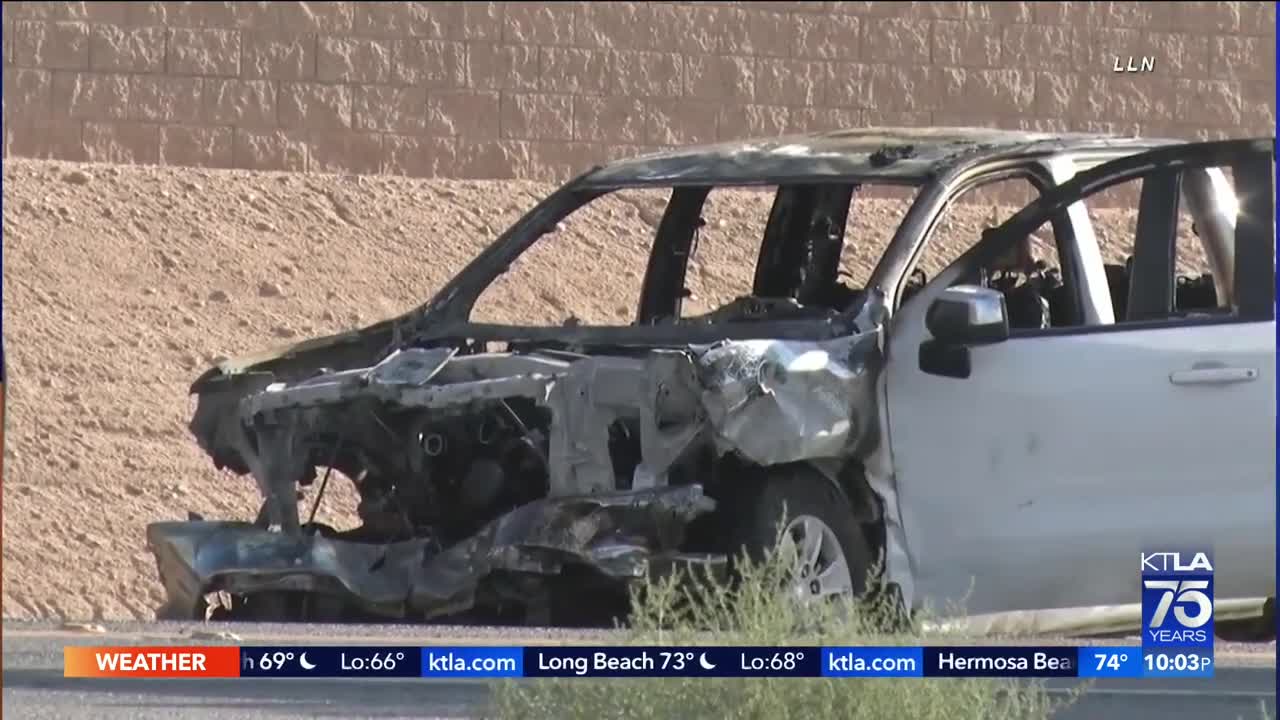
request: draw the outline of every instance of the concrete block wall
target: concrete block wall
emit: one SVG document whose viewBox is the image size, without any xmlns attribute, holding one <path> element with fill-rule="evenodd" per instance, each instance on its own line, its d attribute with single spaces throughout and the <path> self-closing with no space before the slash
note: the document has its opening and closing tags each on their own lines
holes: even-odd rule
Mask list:
<svg viewBox="0 0 1280 720">
<path fill-rule="evenodd" d="M 1260 2 L 580 2 L 98 2 L 3 2 L 4 156 L 262 169 L 489 178 L 563 179 L 597 161 L 678 144 L 871 124 L 971 124 L 1056 130 L 1071 129 L 1195 137 L 1271 134 L 1275 126 L 1275 4 Z M 1154 72 L 1115 73 L 1115 59 L 1153 57 Z"/>
</svg>

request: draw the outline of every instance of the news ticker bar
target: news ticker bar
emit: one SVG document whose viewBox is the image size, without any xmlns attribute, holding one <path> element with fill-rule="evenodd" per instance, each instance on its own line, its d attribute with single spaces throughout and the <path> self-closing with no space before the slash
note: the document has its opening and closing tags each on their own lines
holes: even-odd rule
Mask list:
<svg viewBox="0 0 1280 720">
<path fill-rule="evenodd" d="M 867 678 L 958 677 L 1098 678 L 1213 677 L 1212 648 L 1068 647 L 891 646 L 885 647 L 674 647 L 606 646 L 503 647 L 481 646 L 425 647 L 365 646 L 215 646 L 99 647 L 69 646 L 64 649 L 64 677 L 158 678 L 179 677 L 232 678 L 340 678 L 363 677 L 404 678 L 495 678 L 580 677 L 611 678 L 700 677 L 796 677 Z"/>
</svg>

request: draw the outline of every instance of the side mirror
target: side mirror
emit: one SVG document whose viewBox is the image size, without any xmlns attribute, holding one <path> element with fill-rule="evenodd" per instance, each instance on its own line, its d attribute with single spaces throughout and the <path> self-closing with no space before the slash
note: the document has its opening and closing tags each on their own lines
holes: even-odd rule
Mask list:
<svg viewBox="0 0 1280 720">
<path fill-rule="evenodd" d="M 969 348 L 1001 342 L 1009 338 L 1009 321 L 1004 296 L 1000 291 L 969 285 L 960 285 L 946 289 L 926 310 L 925 323 L 933 338 L 922 343 L 919 350 L 920 366 L 923 372 L 948 377 L 967 378 L 971 371 Z"/>
<path fill-rule="evenodd" d="M 972 346 L 997 343 L 1008 339 L 1010 330 L 1004 294 L 996 290 L 968 285 L 959 285 L 947 289 L 932 302 L 926 313 L 925 321 L 927 328 L 936 340 L 949 345 Z"/>
</svg>

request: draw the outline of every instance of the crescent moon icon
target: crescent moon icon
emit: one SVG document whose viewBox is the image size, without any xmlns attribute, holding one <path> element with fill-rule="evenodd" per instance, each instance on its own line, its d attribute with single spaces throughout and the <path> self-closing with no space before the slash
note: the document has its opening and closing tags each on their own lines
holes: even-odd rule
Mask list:
<svg viewBox="0 0 1280 720">
<path fill-rule="evenodd" d="M 315 669 L 316 665 L 307 661 L 306 652 L 303 652 L 299 657 L 299 662 L 302 668 L 306 670 Z"/>
<path fill-rule="evenodd" d="M 699 663 L 701 667 L 705 670 L 714 670 L 716 666 L 708 661 L 705 651 L 699 655 Z"/>
</svg>

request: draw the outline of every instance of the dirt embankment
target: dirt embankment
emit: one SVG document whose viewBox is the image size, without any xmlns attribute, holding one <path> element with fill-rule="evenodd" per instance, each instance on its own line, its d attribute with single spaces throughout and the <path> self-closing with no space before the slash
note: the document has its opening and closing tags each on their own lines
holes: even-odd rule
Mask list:
<svg viewBox="0 0 1280 720">
<path fill-rule="evenodd" d="M 551 188 L 542 184 L 251 173 L 176 168 L 122 167 L 12 160 L 4 162 L 4 337 L 10 365 L 3 495 L 3 615 L 10 618 L 149 619 L 162 597 L 151 557 L 143 545 L 143 527 L 155 519 L 181 519 L 189 509 L 213 518 L 248 517 L 259 503 L 250 481 L 216 472 L 188 435 L 189 382 L 217 357 L 360 326 L 415 306 Z M 657 212 L 652 194 L 605 200 L 585 215 L 573 217 L 502 279 L 476 310 L 481 318 L 516 322 L 560 322 L 570 313 L 588 322 L 629 322 Z M 771 198 L 757 192 L 722 192 L 714 196 L 690 284 L 697 312 L 749 290 L 756 246 Z M 860 280 L 875 260 L 906 205 L 878 199 L 862 205 L 848 234 L 860 242 L 846 264 Z M 989 218 L 990 208 L 959 208 L 947 233 L 948 243 L 971 243 Z M 1105 237 L 1126 238 L 1129 218 L 1108 214 Z M 351 497 L 331 494 L 319 518 L 333 520 Z"/>
</svg>

